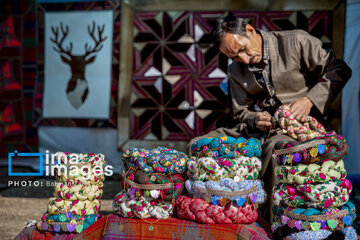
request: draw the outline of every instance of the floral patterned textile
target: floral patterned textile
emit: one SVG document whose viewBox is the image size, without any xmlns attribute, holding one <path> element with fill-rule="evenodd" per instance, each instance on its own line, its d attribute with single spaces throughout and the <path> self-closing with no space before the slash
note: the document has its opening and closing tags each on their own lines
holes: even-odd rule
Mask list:
<svg viewBox="0 0 360 240">
<path fill-rule="evenodd" d="M 84 230 L 98 218 L 98 213 L 100 206 L 99 200 L 102 196 L 103 192 L 102 188 L 104 179 L 104 174 L 106 163 L 104 154 L 84 153 L 65 153 L 59 152 L 55 154 L 56 165 L 55 170 L 56 183 L 53 196 L 49 200 L 47 211 L 43 216 L 40 222 L 37 223 L 37 229 L 54 232 L 74 232 L 79 233 Z"/>
<path fill-rule="evenodd" d="M 189 158 L 185 153 L 176 151 L 176 150 L 163 147 L 158 147 L 151 150 L 147 150 L 142 148 L 135 148 L 133 147 L 128 149 L 123 153 L 122 158 L 126 169 L 132 168 L 146 172 L 153 173 L 157 172 L 160 173 L 169 173 L 174 174 L 176 173 L 181 174 L 185 173 L 186 169 L 186 164 Z"/>
<path fill-rule="evenodd" d="M 320 137 L 325 136 L 326 132 L 325 128 L 313 117 L 307 115 L 307 122 L 301 123 L 294 117 L 290 111 L 290 105 L 281 105 L 275 113 L 274 116 L 277 121 L 285 134 L 287 134 L 293 138 L 297 140 L 303 141 L 312 139 L 316 137 Z"/>
<path fill-rule="evenodd" d="M 73 200 L 65 200 L 60 198 L 52 197 L 49 200 L 47 212 L 51 214 L 61 214 L 65 212 L 71 212 L 75 215 L 96 214 L 98 211 L 100 207 L 100 201 L 97 199 L 91 201 L 87 200 L 83 200 L 81 201 L 77 200 L 71 201 Z"/>
<path fill-rule="evenodd" d="M 280 183 L 297 184 L 308 184 L 312 183 L 325 182 L 333 180 L 343 179 L 348 175 L 345 169 L 343 159 L 337 162 L 329 160 L 320 164 L 308 164 L 310 165 L 303 164 L 299 164 L 294 166 L 282 165 L 275 167 L 274 172 L 276 177 Z"/>
<path fill-rule="evenodd" d="M 233 203 L 225 206 L 220 206 L 206 203 L 203 199 L 194 198 L 190 198 L 186 196 L 182 195 L 176 200 L 177 213 L 180 218 L 209 224 L 217 223 L 221 224 L 236 223 L 243 224 L 248 223 L 252 223 L 256 221 L 258 216 L 257 209 L 251 204 L 246 204 L 240 207 Z"/>
<path fill-rule="evenodd" d="M 184 188 L 184 179 L 178 174 L 171 175 L 167 175 L 159 173 L 148 173 L 140 171 L 129 170 L 126 174 L 126 178 L 138 184 L 155 186 L 158 184 L 164 184 L 169 183 L 172 185 L 166 189 L 161 189 L 157 190 L 158 193 L 164 201 L 171 201 L 171 199 L 176 198 L 180 196 Z M 139 192 L 140 195 L 150 196 L 151 190 L 141 189 L 137 189 L 136 187 L 132 187 L 124 181 L 123 183 L 124 189 L 129 189 L 133 191 Z"/>
<path fill-rule="evenodd" d="M 330 160 L 337 161 L 343 159 L 347 155 L 348 151 L 348 145 L 342 135 L 326 135 L 325 137 L 321 137 L 317 138 L 307 141 L 297 142 L 299 141 L 280 141 L 276 143 L 274 148 L 275 150 L 274 157 L 277 161 L 279 165 L 282 164 L 289 164 L 306 163 L 322 162 Z M 285 151 L 292 153 L 280 154 L 276 153 L 280 150 Z M 318 142 L 323 140 L 324 144 L 312 144 Z M 296 150 L 296 148 L 306 148 L 303 150 Z M 310 145 L 314 145 L 315 146 L 305 147 Z"/>
<path fill-rule="evenodd" d="M 219 158 L 203 157 L 201 158 L 191 157 L 187 164 L 188 170 L 187 175 L 191 178 L 195 180 L 203 181 L 210 180 L 218 181 L 223 178 L 234 178 L 240 181 L 246 179 L 257 179 L 262 166 L 260 158 L 255 157 L 251 157 L 241 156 L 237 158 Z"/>
<path fill-rule="evenodd" d="M 221 203 L 221 199 L 226 197 L 229 201 L 236 202 L 240 207 L 245 202 L 247 197 L 249 199 L 248 202 L 256 203 L 264 203 L 266 196 L 265 192 L 263 189 L 263 182 L 260 180 L 251 181 L 253 180 L 246 180 L 238 182 L 228 178 L 223 178 L 219 182 L 209 181 L 205 182 L 199 181 L 188 180 L 185 182 L 185 186 L 190 196 L 194 198 L 201 198 L 206 201 L 209 197 L 212 204 L 217 205 L 217 203 Z M 217 190 L 225 191 L 231 195 L 234 191 L 244 191 L 250 189 L 256 185 L 257 190 L 243 195 L 231 196 L 223 196 L 215 194 L 210 194 L 206 191 Z M 243 203 L 240 205 L 241 201 Z"/>
<path fill-rule="evenodd" d="M 318 240 L 327 239 L 332 233 L 332 231 L 326 230 L 320 230 L 315 232 L 313 231 L 304 231 L 296 233 L 294 233 L 286 237 L 285 240 L 310 240 L 308 239 L 314 240 Z M 357 238 L 357 234 L 354 228 L 352 227 L 348 227 L 340 231 L 345 235 L 345 239 L 343 240 L 356 240 Z"/>
<path fill-rule="evenodd" d="M 349 199 L 349 195 L 352 190 L 352 185 L 350 181 L 346 179 L 340 179 L 342 180 L 330 181 L 325 183 L 315 184 L 311 184 L 293 185 L 282 183 L 275 185 L 273 189 L 272 199 L 275 205 L 284 204 L 291 207 L 314 207 L 320 209 L 332 207 L 339 207 L 345 204 Z"/>
<path fill-rule="evenodd" d="M 340 208 L 335 208 L 331 207 L 323 210 L 319 210 L 314 208 L 294 208 L 283 206 L 274 206 L 273 209 L 274 217 L 273 222 L 276 223 L 273 227 L 273 229 L 283 225 L 287 225 L 292 228 L 295 227 L 299 230 L 311 230 L 316 231 L 320 229 L 333 230 L 340 230 L 347 227 L 351 226 L 356 217 L 356 211 L 355 206 L 352 202 L 348 202 Z M 348 210 L 348 214 L 340 213 L 339 215 L 332 218 L 323 220 L 319 219 L 314 219 L 311 221 L 306 221 L 311 219 L 304 220 L 298 218 L 305 217 L 324 216 L 344 210 Z"/>
<path fill-rule="evenodd" d="M 236 158 L 240 156 L 255 157 L 253 156 L 261 157 L 261 144 L 259 140 L 255 138 L 246 139 L 242 137 L 236 138 L 229 136 L 222 135 L 215 138 L 203 138 L 198 140 L 191 146 L 191 150 L 195 157 L 211 157 L 218 158 L 222 157 L 229 158 Z"/>
<path fill-rule="evenodd" d="M 68 181 L 68 184 L 58 183 L 56 185 L 54 191 L 54 197 L 59 197 L 59 198 L 73 201 L 78 200 L 84 201 L 85 200 L 94 201 L 92 200 L 98 199 L 102 197 L 103 192 L 102 188 L 98 185 L 83 185 L 79 180 L 77 181 Z"/>
<path fill-rule="evenodd" d="M 113 204 L 113 209 L 114 213 L 120 215 L 124 217 L 151 218 L 164 219 L 171 217 L 175 206 L 175 204 L 171 202 L 161 200 L 160 198 L 154 199 L 154 198 L 143 195 L 132 194 L 125 191 L 122 191 L 116 195 Z"/>
</svg>

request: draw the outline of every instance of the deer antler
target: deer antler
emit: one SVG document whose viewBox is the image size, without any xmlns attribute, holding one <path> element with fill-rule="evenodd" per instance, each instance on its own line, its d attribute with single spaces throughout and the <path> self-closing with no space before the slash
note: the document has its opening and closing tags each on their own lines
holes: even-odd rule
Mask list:
<svg viewBox="0 0 360 240">
<path fill-rule="evenodd" d="M 54 38 L 50 38 L 51 41 L 57 45 L 57 48 L 53 47 L 53 49 L 57 52 L 65 54 L 69 56 L 70 57 L 72 56 L 71 52 L 73 47 L 72 42 L 70 42 L 70 46 L 65 49 L 62 46 L 64 40 L 67 36 L 69 32 L 69 29 L 67 25 L 64 27 L 62 22 L 60 23 L 60 27 L 62 34 L 62 38 L 61 36 L 60 42 L 58 42 L 59 34 L 59 27 L 53 28 L 55 27 L 51 26 L 52 31 L 54 35 Z"/>
<path fill-rule="evenodd" d="M 97 26 L 98 33 L 99 37 L 98 41 L 95 36 L 95 31 L 96 27 L 95 25 L 95 21 L 92 22 L 92 26 L 91 28 L 89 24 L 88 27 L 88 32 L 91 37 L 95 42 L 95 45 L 92 49 L 88 44 L 87 42 L 85 45 L 85 52 L 86 50 L 85 57 L 91 54 L 99 51 L 102 49 L 103 45 L 99 45 L 108 38 L 106 37 L 108 36 L 102 37 L 103 31 L 104 33 L 105 24 L 104 24 L 100 27 L 101 26 Z"/>
</svg>

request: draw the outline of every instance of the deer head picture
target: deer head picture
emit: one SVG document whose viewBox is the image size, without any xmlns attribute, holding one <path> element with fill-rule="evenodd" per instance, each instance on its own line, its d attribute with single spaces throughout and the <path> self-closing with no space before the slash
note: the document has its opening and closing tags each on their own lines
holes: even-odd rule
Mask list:
<svg viewBox="0 0 360 240">
<path fill-rule="evenodd" d="M 97 26 L 93 20 L 92 25 L 87 25 L 87 31 L 89 35 L 94 42 L 93 46 L 92 44 L 85 43 L 85 53 L 81 55 L 76 55 L 72 53 L 73 48 L 73 44 L 71 41 L 68 46 L 63 46 L 64 41 L 69 33 L 69 27 L 60 22 L 60 28 L 57 26 L 51 26 L 53 37 L 49 40 L 56 45 L 52 48 L 60 54 L 62 62 L 70 66 L 71 72 L 71 76 L 68 82 L 66 92 L 67 98 L 71 105 L 76 109 L 82 106 L 86 100 L 89 92 L 88 83 L 86 79 L 85 72 L 85 67 L 89 64 L 95 61 L 98 52 L 102 49 L 103 45 L 102 43 L 107 39 L 107 36 L 102 36 L 105 28 L 105 23 L 101 26 Z"/>
</svg>

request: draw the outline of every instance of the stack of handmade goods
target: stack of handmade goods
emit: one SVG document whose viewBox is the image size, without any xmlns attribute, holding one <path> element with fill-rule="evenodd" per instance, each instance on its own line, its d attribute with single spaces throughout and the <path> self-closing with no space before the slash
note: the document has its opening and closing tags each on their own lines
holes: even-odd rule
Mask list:
<svg viewBox="0 0 360 240">
<path fill-rule="evenodd" d="M 117 194 L 113 203 L 113 212 L 124 217 L 151 218 L 164 219 L 171 217 L 175 206 L 175 201 L 180 195 L 184 187 L 184 179 L 182 175 L 185 174 L 188 157 L 185 153 L 171 149 L 160 147 L 150 150 L 132 147 L 128 149 L 123 153 L 122 158 L 126 169 L 123 175 L 123 191 Z M 149 227 L 153 229 L 152 225 Z"/>
<path fill-rule="evenodd" d="M 263 189 L 263 183 L 257 179 L 261 168 L 261 145 L 259 140 L 254 138 L 249 139 L 241 138 L 235 138 L 227 136 L 220 136 L 215 138 L 208 138 L 200 139 L 192 145 L 191 150 L 194 156 L 189 160 L 187 173 L 189 180 L 186 181 L 185 186 L 188 192 L 188 196 L 183 195 L 178 198 L 176 202 L 178 216 L 181 218 L 200 222 L 201 223 L 252 223 L 256 221 L 258 216 L 257 209 L 258 204 L 264 202 L 265 198 L 265 193 Z"/>
<path fill-rule="evenodd" d="M 333 132 L 328 134 L 321 124 L 314 118 L 308 116 L 308 121 L 304 124 L 299 123 L 290 112 L 288 106 L 280 106 L 275 115 L 284 132 L 300 141 L 281 141 L 275 144 L 274 157 L 278 164 L 274 171 L 275 176 L 279 182 L 273 189 L 272 199 L 274 203 L 273 213 L 274 215 L 272 228 L 276 239 L 329 239 L 338 236 L 343 239 L 356 239 L 356 232 L 351 226 L 356 216 L 354 204 L 348 201 L 352 186 L 350 181 L 346 179 L 347 173 L 345 169 L 343 160 L 348 151 L 348 145 L 343 137 Z"/>
<path fill-rule="evenodd" d="M 84 230 L 98 219 L 99 215 L 100 203 L 99 199 L 102 197 L 103 192 L 102 188 L 104 180 L 105 158 L 104 154 L 84 153 L 68 153 L 58 152 L 55 159 L 56 161 L 53 165 L 55 171 L 56 183 L 53 196 L 49 200 L 47 211 L 42 217 L 40 222 L 37 223 L 37 229 L 54 232 L 72 232 L 79 233 Z"/>
</svg>

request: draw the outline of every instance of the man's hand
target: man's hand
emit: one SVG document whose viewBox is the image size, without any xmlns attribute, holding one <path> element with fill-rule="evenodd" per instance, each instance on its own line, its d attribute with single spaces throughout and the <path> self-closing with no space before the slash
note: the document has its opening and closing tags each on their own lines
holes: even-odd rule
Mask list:
<svg viewBox="0 0 360 240">
<path fill-rule="evenodd" d="M 313 103 L 306 97 L 303 97 L 290 104 L 290 111 L 295 117 L 298 121 L 303 122 L 307 121 L 307 117 L 309 114 L 313 105 Z"/>
<path fill-rule="evenodd" d="M 272 124 L 271 118 L 272 119 L 271 115 L 266 111 L 262 112 L 258 112 L 256 115 L 255 120 L 255 124 L 257 128 L 261 131 L 269 131 Z"/>
</svg>

